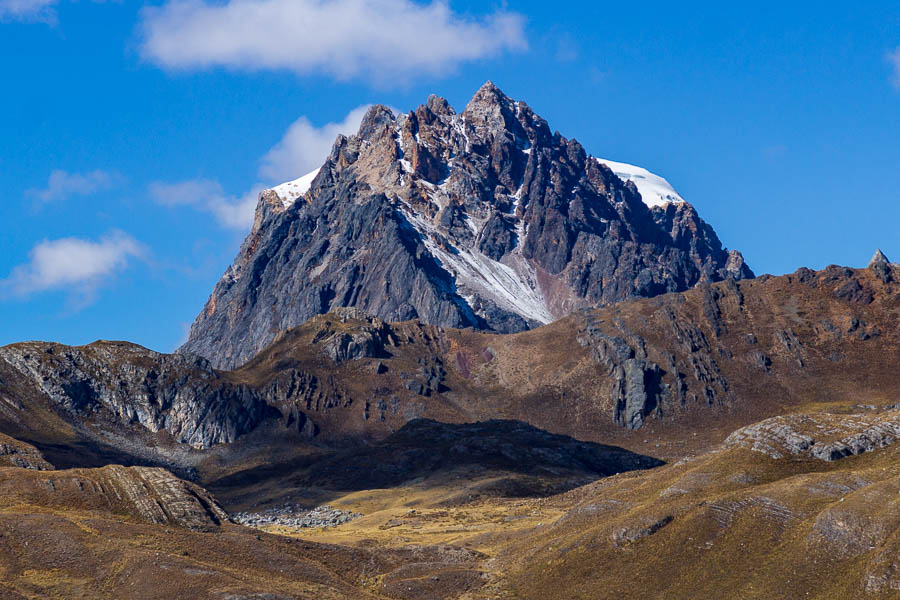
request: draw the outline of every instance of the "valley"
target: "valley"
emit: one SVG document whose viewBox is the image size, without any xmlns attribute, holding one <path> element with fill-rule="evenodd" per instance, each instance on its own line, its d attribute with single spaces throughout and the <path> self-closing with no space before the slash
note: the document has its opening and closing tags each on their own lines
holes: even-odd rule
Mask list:
<svg viewBox="0 0 900 600">
<path fill-rule="evenodd" d="M 577 140 L 564 137 L 531 109 L 487 81 L 459 113 L 438 95 L 404 115 L 378 104 L 367 109 L 356 134 L 338 136 L 319 169 L 259 193 L 251 231 L 175 353 L 160 353 L 127 341 L 99 340 L 81 347 L 34 340 L 0 347 L 0 598 L 92 598 L 255 600 L 328 599 L 474 600 L 900 598 L 900 284 L 900 267 L 878 251 L 865 269 L 837 265 L 758 277 L 665 179 L 637 166 L 591 157 Z"/>
<path fill-rule="evenodd" d="M 857 270 L 838 268 L 729 283 L 581 312 L 543 327 L 513 335 L 381 321 L 350 309 L 328 313 L 284 334 L 241 369 L 222 373 L 191 359 L 154 354 L 129 344 L 105 341 L 81 348 L 29 343 L 0 349 L 5 467 L 0 467 L 4 591 L 11 596 L 114 597 L 125 585 L 138 587 L 140 597 L 305 598 L 692 598 L 698 591 L 724 598 L 791 597 L 785 590 L 819 590 L 814 598 L 895 597 L 897 588 L 899 389 L 889 359 L 897 345 L 897 266 Z M 333 527 L 239 526 L 227 514 L 268 511 L 288 503 L 304 510 L 323 505 L 362 516 Z M 172 569 L 185 575 L 150 588 L 145 583 Z M 210 405 L 192 403 L 196 389 L 217 390 Z M 94 558 L 73 562 L 53 548 Z M 103 558 L 109 551 L 122 555 L 114 567 Z"/>
</svg>

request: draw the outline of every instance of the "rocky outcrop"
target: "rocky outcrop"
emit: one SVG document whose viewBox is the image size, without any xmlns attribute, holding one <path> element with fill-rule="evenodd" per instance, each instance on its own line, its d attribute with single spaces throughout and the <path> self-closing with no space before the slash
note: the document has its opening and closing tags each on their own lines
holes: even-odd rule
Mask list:
<svg viewBox="0 0 900 600">
<path fill-rule="evenodd" d="M 867 268 L 875 272 L 878 277 L 882 282 L 887 283 L 893 281 L 894 271 L 895 266 L 879 248 L 870 261 Z"/>
<path fill-rule="evenodd" d="M 340 308 L 332 312 L 332 316 L 338 318 L 335 322 L 326 319 L 321 321 L 312 343 L 321 347 L 322 351 L 336 364 L 351 360 L 377 357 L 383 355 L 385 344 L 390 343 L 388 339 L 390 330 L 382 320 L 368 316 L 358 309 L 348 308 Z M 349 331 L 342 331 L 340 325 L 352 320 L 355 326 Z"/>
<path fill-rule="evenodd" d="M 77 469 L 45 472 L 7 471 L 0 470 L 0 500 L 4 503 L 23 502 L 53 508 L 105 511 L 129 515 L 144 522 L 176 526 L 202 531 L 212 530 L 231 519 L 215 499 L 202 488 L 192 483 L 179 479 L 164 469 L 111 465 L 97 469 Z"/>
<path fill-rule="evenodd" d="M 11 397 L 28 397 L 35 393 L 48 399 L 53 406 L 82 422 L 93 417 L 124 424 L 138 424 L 152 432 L 166 430 L 176 441 L 200 448 L 231 442 L 250 431 L 272 413 L 259 392 L 245 385 L 235 384 L 214 370 L 205 359 L 186 354 L 162 355 L 132 344 L 113 342 L 98 342 L 89 346 L 73 347 L 50 343 L 30 342 L 0 348 L 0 362 L 19 376 L 19 388 L 6 390 Z"/>
<path fill-rule="evenodd" d="M 614 547 L 627 546 L 652 535 L 671 523 L 673 520 L 673 515 L 666 515 L 656 519 L 650 519 L 645 522 L 635 526 L 618 528 L 611 536 L 612 542 Z"/>
<path fill-rule="evenodd" d="M 654 428 L 694 427 L 700 418 L 735 418 L 729 430 L 784 412 L 783 405 L 807 394 L 810 380 L 822 389 L 822 401 L 843 401 L 835 394 L 846 387 L 846 377 L 863 382 L 886 372 L 878 365 L 895 340 L 885 316 L 893 311 L 895 291 L 879 282 L 870 271 L 833 268 L 819 272 L 700 285 L 687 292 L 621 303 L 602 309 L 581 309 L 568 318 L 530 332 L 507 336 L 426 326 L 416 322 L 386 323 L 352 308 L 321 315 L 279 337 L 279 341 L 238 371 L 242 380 L 258 380 L 269 389 L 264 396 L 294 423 L 331 437 L 337 430 L 354 436 L 364 431 L 386 436 L 417 416 L 457 421 L 490 419 L 503 409 L 504 415 L 583 439 L 604 440 L 602 432 L 621 427 L 637 431 L 652 419 Z M 876 294 L 874 302 L 863 307 L 837 294 L 849 281 Z M 339 335 L 358 342 L 355 358 L 331 352 L 324 344 Z"/>
<path fill-rule="evenodd" d="M 242 512 L 233 516 L 235 522 L 255 528 L 282 527 L 294 529 L 335 527 L 354 520 L 360 518 L 362 514 L 333 508 L 328 505 L 319 506 L 310 510 L 305 510 L 297 506 L 288 503 L 282 506 L 273 507 L 261 512 Z"/>
<path fill-rule="evenodd" d="M 646 359 L 645 342 L 639 337 L 634 338 L 636 342 L 633 347 L 621 337 L 607 335 L 598 328 L 596 322 L 588 316 L 588 322 L 579 341 L 582 345 L 590 347 L 593 359 L 601 367 L 610 383 L 609 389 L 605 390 L 612 398 L 615 404 L 614 420 L 618 424 L 629 429 L 639 429 L 643 424 L 645 419 L 658 406 L 660 391 L 660 378 L 662 371 L 659 366 Z"/>
<path fill-rule="evenodd" d="M 891 261 L 887 257 L 882 251 L 881 249 L 877 249 L 875 253 L 868 264 L 868 268 L 872 269 L 873 268 L 879 265 L 890 265 Z"/>
<path fill-rule="evenodd" d="M 838 415 L 824 414 L 807 414 L 778 416 L 735 431 L 724 442 L 725 447 L 745 447 L 777 459 L 790 455 L 811 457 L 826 461 L 834 461 L 846 457 L 873 451 L 893 444 L 900 440 L 900 413 L 893 411 L 870 414 Z"/>
<path fill-rule="evenodd" d="M 684 406 L 690 397 L 711 406 L 728 402 L 731 398 L 730 386 L 721 371 L 706 335 L 693 321 L 686 319 L 670 309 L 657 312 L 661 325 L 672 329 L 665 347 L 654 346 L 620 320 L 605 325 L 590 311 L 583 313 L 584 324 L 577 339 L 582 346 L 590 348 L 591 355 L 608 383 L 598 389 L 600 397 L 611 397 L 614 403 L 614 421 L 627 429 L 639 429 L 650 415 L 662 416 L 664 410 Z M 704 314 L 708 321 L 712 314 L 715 320 L 709 324 L 715 330 L 723 326 L 718 321 L 717 314 L 704 302 Z M 616 331 L 619 335 L 606 334 L 604 328 Z M 693 379 L 693 385 L 687 385 L 689 377 Z"/>
<path fill-rule="evenodd" d="M 462 113 L 456 113 L 445 100 L 434 96 L 416 110 L 399 117 L 383 106 L 372 107 L 355 136 L 337 138 L 331 153 L 308 186 L 283 186 L 261 193 L 253 229 L 193 325 L 183 351 L 207 356 L 217 368 L 241 366 L 281 332 L 337 307 L 352 306 L 390 322 L 418 318 L 424 323 L 512 332 L 550 322 L 581 306 L 610 304 L 624 299 L 689 289 L 700 282 L 753 276 L 738 252 L 725 250 L 712 228 L 701 220 L 694 208 L 681 200 L 661 205 L 644 202 L 634 183 L 623 181 L 603 163 L 589 156 L 581 145 L 556 133 L 524 103 L 512 100 L 488 82 L 475 95 Z M 343 360 L 353 340 L 336 340 L 335 355 Z"/>
<path fill-rule="evenodd" d="M 30 445 L 0 433 L 0 467 L 8 466 L 36 470 L 54 470 L 53 465 L 46 461 L 42 455 L 37 449 Z"/>
</svg>

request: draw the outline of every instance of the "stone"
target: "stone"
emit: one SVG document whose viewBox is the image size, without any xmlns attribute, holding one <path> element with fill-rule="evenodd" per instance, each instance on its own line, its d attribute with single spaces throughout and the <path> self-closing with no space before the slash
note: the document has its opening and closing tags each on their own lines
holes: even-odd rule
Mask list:
<svg viewBox="0 0 900 600">
<path fill-rule="evenodd" d="M 793 456 L 809 457 L 830 462 L 846 457 L 874 451 L 896 443 L 900 438 L 900 413 L 892 411 L 863 415 L 802 414 L 779 416 L 739 429 L 728 436 L 724 442 L 726 448 L 745 447 L 777 459 Z"/>
<path fill-rule="evenodd" d="M 872 268 L 878 265 L 886 264 L 891 265 L 890 261 L 881 249 L 877 249 L 875 253 L 868 264 L 868 268 Z"/>
<path fill-rule="evenodd" d="M 260 529 L 275 526 L 295 529 L 312 528 L 324 528 L 335 527 L 362 517 L 362 514 L 333 508 L 328 505 L 319 506 L 309 510 L 304 510 L 289 503 L 277 507 L 273 507 L 261 512 L 243 512 L 233 515 L 234 521 L 240 524 Z"/>
<path fill-rule="evenodd" d="M 258 391 L 246 385 L 236 384 L 213 369 L 207 360 L 194 355 L 184 354 L 163 355 L 125 342 L 98 342 L 87 346 L 73 347 L 41 342 L 28 342 L 0 348 L 0 359 L 22 375 L 38 393 L 43 395 L 54 405 L 80 419 L 99 414 L 115 422 L 139 425 L 152 432 L 166 430 L 176 441 L 200 448 L 231 442 L 253 429 L 273 413 Z"/>
<path fill-rule="evenodd" d="M 882 251 L 878 249 L 870 261 L 867 268 L 875 273 L 876 275 L 882 282 L 887 283 L 893 281 L 893 265 Z"/>
<path fill-rule="evenodd" d="M 657 407 L 658 383 L 660 371 L 658 366 L 641 359 L 630 358 L 626 360 L 620 373 L 620 393 L 616 403 L 615 422 L 630 430 L 638 429 L 643 425 L 645 418 Z"/>
<path fill-rule="evenodd" d="M 207 491 L 198 485 L 179 479 L 165 469 L 145 467 L 125 467 L 118 465 L 109 465 L 101 468 L 48 471 L 28 471 L 29 475 L 0 470 L 0 501 L 10 504 L 23 501 L 53 508 L 71 509 L 74 504 L 83 509 L 109 511 L 128 514 L 147 523 L 182 527 L 198 531 L 214 531 L 222 524 L 231 521 L 227 513 Z"/>
<path fill-rule="evenodd" d="M 53 465 L 46 461 L 41 453 L 35 447 L 0 433 L 0 467 L 7 466 L 43 471 L 54 469 Z"/>
<path fill-rule="evenodd" d="M 651 519 L 643 524 L 631 527 L 627 527 L 618 529 L 612 533 L 611 537 L 614 547 L 618 547 L 632 544 L 643 538 L 650 536 L 671 523 L 675 518 L 671 515 L 666 515 L 657 519 Z"/>
</svg>

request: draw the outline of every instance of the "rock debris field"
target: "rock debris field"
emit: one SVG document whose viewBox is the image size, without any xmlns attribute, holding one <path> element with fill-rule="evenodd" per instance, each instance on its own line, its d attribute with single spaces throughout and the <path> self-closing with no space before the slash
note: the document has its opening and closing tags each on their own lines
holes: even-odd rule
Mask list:
<svg viewBox="0 0 900 600">
<path fill-rule="evenodd" d="M 277 526 L 296 528 L 324 528 L 337 526 L 362 517 L 363 514 L 335 509 L 328 505 L 321 506 L 308 510 L 287 503 L 279 507 L 273 507 L 262 512 L 246 512 L 238 513 L 232 516 L 235 522 L 246 526 L 258 528 Z"/>
</svg>

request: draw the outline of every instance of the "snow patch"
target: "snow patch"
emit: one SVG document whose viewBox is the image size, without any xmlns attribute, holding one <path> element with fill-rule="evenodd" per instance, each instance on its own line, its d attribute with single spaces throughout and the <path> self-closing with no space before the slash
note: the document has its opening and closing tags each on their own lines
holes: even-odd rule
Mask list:
<svg viewBox="0 0 900 600">
<path fill-rule="evenodd" d="M 516 269 L 506 264 L 493 260 L 477 250 L 456 246 L 456 253 L 442 248 L 431 238 L 435 228 L 425 217 L 404 206 L 407 218 L 421 235 L 428 250 L 441 264 L 447 270 L 453 274 L 461 296 L 471 305 L 476 295 L 495 302 L 500 308 L 545 325 L 554 320 L 536 283 L 535 273 L 520 273 L 521 269 Z M 524 260 L 519 263 L 519 267 L 528 267 Z"/>
<path fill-rule="evenodd" d="M 621 179 L 625 181 L 631 181 L 636 185 L 644 203 L 650 207 L 662 206 L 668 203 L 681 203 L 685 201 L 666 179 L 640 167 L 624 163 L 598 158 L 598 162 L 607 166 Z"/>
<path fill-rule="evenodd" d="M 285 208 L 290 207 L 297 199 L 305 194 L 309 189 L 313 181 L 320 171 L 320 167 L 313 171 L 294 180 L 279 185 L 271 189 L 278 197 L 282 202 Z"/>
</svg>

